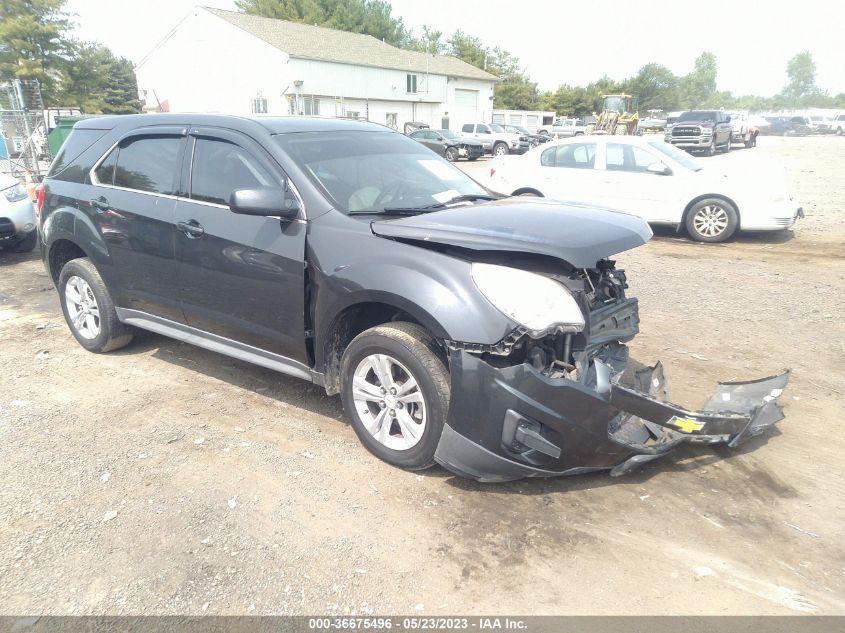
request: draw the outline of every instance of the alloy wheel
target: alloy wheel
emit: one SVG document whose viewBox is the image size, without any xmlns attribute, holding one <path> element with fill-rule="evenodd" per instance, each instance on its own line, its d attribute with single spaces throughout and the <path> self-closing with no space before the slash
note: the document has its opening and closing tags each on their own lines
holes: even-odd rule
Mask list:
<svg viewBox="0 0 845 633">
<path fill-rule="evenodd" d="M 717 205 L 707 205 L 698 210 L 693 220 L 693 225 L 696 231 L 701 235 L 707 237 L 715 237 L 721 234 L 727 229 L 729 222 L 728 214 L 725 209 Z"/>
<path fill-rule="evenodd" d="M 387 354 L 372 354 L 362 359 L 353 375 L 352 395 L 355 405 L 356 412 L 367 431 L 381 444 L 393 450 L 407 450 L 415 446 L 421 439 L 426 427 L 426 405 L 418 381 L 405 366 Z"/>
<path fill-rule="evenodd" d="M 78 334 L 86 339 L 94 339 L 99 335 L 101 327 L 99 307 L 95 296 L 90 286 L 83 278 L 74 275 L 68 279 L 65 288 L 65 300 L 68 314 L 72 325 Z"/>
</svg>

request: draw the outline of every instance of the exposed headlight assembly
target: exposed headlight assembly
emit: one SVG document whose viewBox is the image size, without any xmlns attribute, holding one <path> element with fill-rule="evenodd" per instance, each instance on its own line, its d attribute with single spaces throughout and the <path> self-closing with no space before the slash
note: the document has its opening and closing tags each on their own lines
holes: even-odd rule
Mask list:
<svg viewBox="0 0 845 633">
<path fill-rule="evenodd" d="M 16 202 L 24 199 L 28 197 L 26 191 L 20 184 L 17 184 L 2 191 L 5 198 L 8 202 Z"/>
<path fill-rule="evenodd" d="M 585 325 L 584 315 L 568 289 L 559 282 L 541 275 L 510 267 L 480 263 L 472 263 L 472 276 L 476 285 L 484 296 L 499 310 L 528 329 L 531 335 L 537 337 L 557 329 L 566 332 L 581 332 Z"/>
</svg>

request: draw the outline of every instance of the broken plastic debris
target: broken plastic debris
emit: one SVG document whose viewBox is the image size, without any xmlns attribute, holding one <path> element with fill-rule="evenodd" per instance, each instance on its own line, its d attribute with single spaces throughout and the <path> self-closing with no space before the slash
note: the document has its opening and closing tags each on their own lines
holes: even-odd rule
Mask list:
<svg viewBox="0 0 845 633">
<path fill-rule="evenodd" d="M 234 509 L 237 505 L 237 495 L 228 500 L 228 506 L 230 509 Z"/>
<path fill-rule="evenodd" d="M 117 517 L 118 513 L 116 511 L 110 510 L 112 511 L 107 511 L 103 516 L 102 520 L 103 522 L 107 522 L 112 520 Z"/>
</svg>

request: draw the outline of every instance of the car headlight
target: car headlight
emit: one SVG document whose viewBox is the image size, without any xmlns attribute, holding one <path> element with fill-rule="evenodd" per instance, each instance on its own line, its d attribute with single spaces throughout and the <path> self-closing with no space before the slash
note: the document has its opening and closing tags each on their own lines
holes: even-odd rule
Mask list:
<svg viewBox="0 0 845 633">
<path fill-rule="evenodd" d="M 15 202 L 27 198 L 28 196 L 25 189 L 19 184 L 17 184 L 4 190 L 3 192 L 5 199 L 9 202 Z"/>
<path fill-rule="evenodd" d="M 510 267 L 480 263 L 473 263 L 471 272 L 474 282 L 483 295 L 499 310 L 528 329 L 533 336 L 539 336 L 555 329 L 572 332 L 581 332 L 585 325 L 584 315 L 570 292 L 563 284 L 542 275 Z"/>
</svg>

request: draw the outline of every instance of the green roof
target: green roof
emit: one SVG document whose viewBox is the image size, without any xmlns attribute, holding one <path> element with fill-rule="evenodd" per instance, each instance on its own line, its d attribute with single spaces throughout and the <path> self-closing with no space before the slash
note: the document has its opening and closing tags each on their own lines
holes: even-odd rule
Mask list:
<svg viewBox="0 0 845 633">
<path fill-rule="evenodd" d="M 236 12 L 207 7 L 202 8 L 207 11 L 295 58 L 315 60 L 433 74 L 491 81 L 496 81 L 497 77 L 452 56 L 433 55 L 397 48 L 371 36 Z"/>
</svg>

